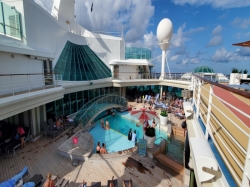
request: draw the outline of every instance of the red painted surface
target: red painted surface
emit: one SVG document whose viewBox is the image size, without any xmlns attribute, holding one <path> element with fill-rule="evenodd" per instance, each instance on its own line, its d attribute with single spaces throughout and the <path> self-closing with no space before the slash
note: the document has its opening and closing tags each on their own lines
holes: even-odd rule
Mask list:
<svg viewBox="0 0 250 187">
<path fill-rule="evenodd" d="M 236 97 L 230 92 L 221 88 L 214 86 L 213 89 L 214 94 L 222 99 L 228 103 L 232 105 L 240 110 L 245 113 L 249 115 L 250 115 L 250 106 L 243 101 Z M 250 128 L 250 119 L 245 116 L 233 108 L 226 104 L 222 102 L 225 106 L 235 114 L 246 126 Z"/>
</svg>

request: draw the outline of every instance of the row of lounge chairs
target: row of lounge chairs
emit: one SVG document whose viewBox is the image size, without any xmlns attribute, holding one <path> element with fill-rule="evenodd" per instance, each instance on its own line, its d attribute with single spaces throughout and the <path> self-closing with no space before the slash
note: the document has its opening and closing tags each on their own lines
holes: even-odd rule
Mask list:
<svg viewBox="0 0 250 187">
<path fill-rule="evenodd" d="M 7 155 L 9 152 L 13 152 L 15 154 L 16 149 L 20 147 L 21 145 L 21 144 L 20 140 L 15 139 L 16 130 L 13 130 L 13 134 L 9 137 L 4 140 L 5 141 L 0 144 L 0 151 L 5 151 Z M 29 127 L 24 127 L 25 134 L 25 138 L 24 141 L 26 142 L 32 138 L 31 134 L 30 129 Z"/>
<path fill-rule="evenodd" d="M 44 130 L 44 134 L 45 134 L 47 138 L 47 135 L 52 136 L 53 136 L 53 138 L 58 135 L 58 134 L 64 130 L 65 129 L 57 129 L 53 126 L 55 126 L 55 124 L 51 118 L 48 121 L 42 122 L 42 126 Z M 69 122 L 68 123 L 64 123 L 63 126 L 66 128 L 72 125 L 74 123 Z"/>
</svg>

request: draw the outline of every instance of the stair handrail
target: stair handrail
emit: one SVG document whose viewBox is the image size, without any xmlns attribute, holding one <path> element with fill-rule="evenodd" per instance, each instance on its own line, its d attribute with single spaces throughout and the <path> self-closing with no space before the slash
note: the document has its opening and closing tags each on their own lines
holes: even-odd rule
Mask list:
<svg viewBox="0 0 250 187">
<path fill-rule="evenodd" d="M 88 110 L 90 110 L 92 107 L 93 106 L 98 102 L 103 100 L 109 97 L 114 97 L 119 98 L 119 104 L 117 105 L 124 107 L 124 105 L 122 105 L 121 106 L 120 101 L 122 101 L 123 99 L 124 103 L 127 103 L 127 99 L 124 97 L 119 96 L 114 94 L 108 94 L 106 95 L 100 99 L 99 99 L 94 102 L 86 109 L 78 120 L 77 123 L 80 123 L 81 120 Z M 100 98 L 99 96 L 98 98 Z"/>
</svg>

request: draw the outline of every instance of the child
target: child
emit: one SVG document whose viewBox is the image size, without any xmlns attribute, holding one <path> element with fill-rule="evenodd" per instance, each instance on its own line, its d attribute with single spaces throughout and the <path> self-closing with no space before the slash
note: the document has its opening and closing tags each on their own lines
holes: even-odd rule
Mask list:
<svg viewBox="0 0 250 187">
<path fill-rule="evenodd" d="M 21 147 L 24 148 L 25 147 L 24 143 L 25 133 L 24 129 L 20 126 L 18 126 L 17 131 L 20 137 L 21 143 Z"/>
</svg>

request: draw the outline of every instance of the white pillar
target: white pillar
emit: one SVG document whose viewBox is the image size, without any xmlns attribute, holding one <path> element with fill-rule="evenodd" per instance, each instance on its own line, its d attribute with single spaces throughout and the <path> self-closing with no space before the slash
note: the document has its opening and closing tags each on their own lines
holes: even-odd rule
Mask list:
<svg viewBox="0 0 250 187">
<path fill-rule="evenodd" d="M 160 89 L 160 99 L 162 99 L 163 86 L 161 84 Z"/>
<path fill-rule="evenodd" d="M 113 79 L 114 77 L 114 65 L 110 65 L 111 72 L 112 74 Z"/>
<path fill-rule="evenodd" d="M 165 75 L 164 77 L 165 73 L 165 63 L 166 51 L 162 51 L 162 61 L 161 74 L 161 78 L 164 79 Z"/>
<path fill-rule="evenodd" d="M 162 51 L 162 63 L 161 74 L 160 79 L 163 80 L 164 79 L 165 71 L 165 63 L 166 55 L 166 51 L 170 44 L 169 42 L 165 42 L 163 43 L 159 43 L 159 45 Z"/>
</svg>

